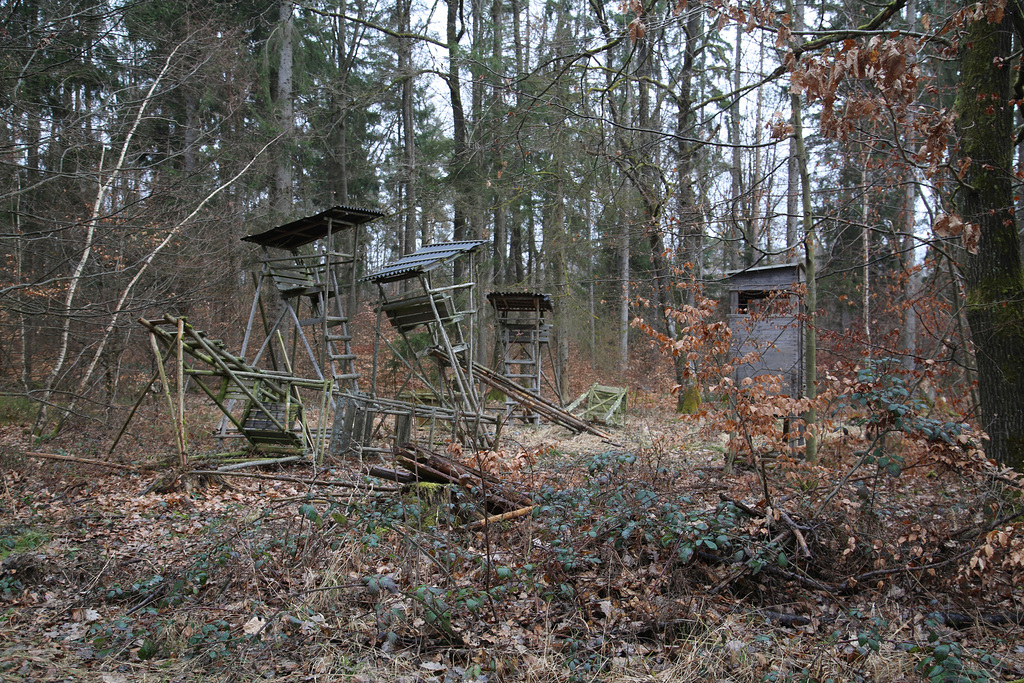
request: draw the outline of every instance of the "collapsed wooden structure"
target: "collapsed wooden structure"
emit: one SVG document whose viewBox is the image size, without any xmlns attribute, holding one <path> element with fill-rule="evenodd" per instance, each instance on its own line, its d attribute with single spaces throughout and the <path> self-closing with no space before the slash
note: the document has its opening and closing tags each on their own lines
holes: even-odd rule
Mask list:
<svg viewBox="0 0 1024 683">
<path fill-rule="evenodd" d="M 595 383 L 588 390 L 567 406 L 565 410 L 571 414 L 575 412 L 578 408 L 582 408 L 582 419 L 589 421 L 594 421 L 605 424 L 623 425 L 625 420 L 627 393 L 625 388 L 602 385 Z"/>
<path fill-rule="evenodd" d="M 311 428 L 307 420 L 301 389 L 307 389 L 322 397 L 330 396 L 330 380 L 301 378 L 287 372 L 277 372 L 256 368 L 242 358 L 227 351 L 222 341 L 208 338 L 204 332 L 195 329 L 182 318 L 166 314 L 160 319 L 139 321 L 150 331 L 153 350 L 162 370 L 164 354 L 178 358 L 178 381 L 179 397 L 183 392 L 183 380 L 186 375 L 220 408 L 232 431 L 222 426 L 218 435 L 245 438 L 253 446 L 266 453 L 297 455 L 322 452 L 326 434 L 323 428 Z M 185 432 L 176 430 L 176 444 L 182 459 L 186 450 Z M 179 422 L 183 422 L 183 401 L 170 407 Z"/>
</svg>

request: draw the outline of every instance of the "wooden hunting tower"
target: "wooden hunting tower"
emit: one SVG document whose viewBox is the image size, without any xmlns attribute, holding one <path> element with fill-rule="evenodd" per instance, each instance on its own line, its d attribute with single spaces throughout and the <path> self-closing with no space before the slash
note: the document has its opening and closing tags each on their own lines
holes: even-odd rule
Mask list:
<svg viewBox="0 0 1024 683">
<path fill-rule="evenodd" d="M 486 296 L 495 312 L 498 338 L 502 354 L 502 375 L 534 396 L 540 397 L 543 377 L 542 356 L 544 349 L 549 347 L 551 324 L 545 321 L 545 314 L 554 311 L 550 295 L 537 293 L 492 292 Z M 517 400 L 512 395 L 505 395 L 505 417 L 511 417 L 520 409 L 518 417 L 535 424 L 540 422 L 540 417 L 535 410 Z"/>
<path fill-rule="evenodd" d="M 154 320 L 139 320 L 152 334 L 152 347 L 163 365 L 160 345 L 169 356 L 177 357 L 179 381 L 177 414 L 179 451 L 185 459 L 182 376 L 189 375 L 224 413 L 216 435 L 222 440 L 242 439 L 260 452 L 297 457 L 320 456 L 325 450 L 331 423 L 340 424 L 344 403 L 339 397 L 358 391 L 358 379 L 343 301 L 344 288 L 354 283 L 354 257 L 334 250 L 333 236 L 383 216 L 377 211 L 338 206 L 242 239 L 261 246 L 260 271 L 239 355 L 229 352 L 222 341 L 210 339 L 183 319 L 170 315 Z"/>
<path fill-rule="evenodd" d="M 372 397 L 365 400 L 368 411 L 381 410 L 396 416 L 396 441 L 403 442 L 414 424 L 429 415 L 433 435 L 435 420 L 451 422 L 458 434 L 475 442 L 480 441 L 482 423 L 494 423 L 494 418 L 483 415 L 483 406 L 476 389 L 475 366 L 472 342 L 475 322 L 475 255 L 486 241 L 459 241 L 425 245 L 361 279 L 378 285 L 379 296 L 371 391 Z M 460 277 L 456 281 L 454 263 L 463 259 Z M 389 371 L 388 381 L 383 377 L 385 370 Z"/>
<path fill-rule="evenodd" d="M 736 365 L 735 378 L 738 382 L 748 377 L 752 378 L 770 374 L 783 376 L 781 392 L 795 398 L 803 395 L 803 345 L 802 298 L 796 290 L 805 282 L 803 266 L 800 262 L 778 265 L 757 267 L 729 273 L 726 282 L 729 293 L 729 307 L 728 322 L 732 333 L 731 356 L 738 358 L 757 352 L 756 360 Z"/>
</svg>

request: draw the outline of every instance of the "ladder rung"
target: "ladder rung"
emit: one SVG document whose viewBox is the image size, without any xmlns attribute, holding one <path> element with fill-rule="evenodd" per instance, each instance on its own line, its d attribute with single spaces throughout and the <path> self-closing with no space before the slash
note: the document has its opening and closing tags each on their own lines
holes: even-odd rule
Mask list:
<svg viewBox="0 0 1024 683">
<path fill-rule="evenodd" d="M 331 354 L 330 356 L 331 360 L 337 361 L 346 360 L 353 360 L 357 358 L 356 354 Z"/>
<path fill-rule="evenodd" d="M 318 316 L 316 317 L 299 319 L 299 324 L 304 327 L 314 325 L 323 325 L 325 321 L 324 316 Z M 327 327 L 333 327 L 344 323 L 348 321 L 348 318 L 333 316 L 328 316 L 326 320 Z"/>
<path fill-rule="evenodd" d="M 342 380 L 357 379 L 361 377 L 361 373 L 349 373 L 345 374 L 341 374 L 333 375 L 333 380 Z"/>
</svg>

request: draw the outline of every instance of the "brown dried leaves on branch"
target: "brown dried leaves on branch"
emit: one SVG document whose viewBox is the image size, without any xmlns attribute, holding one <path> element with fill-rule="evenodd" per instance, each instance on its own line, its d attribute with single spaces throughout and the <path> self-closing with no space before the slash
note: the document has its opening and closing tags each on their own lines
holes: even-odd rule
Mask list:
<svg viewBox="0 0 1024 683">
<path fill-rule="evenodd" d="M 916 98 L 922 69 L 913 59 L 919 48 L 919 40 L 909 37 L 898 39 L 875 36 L 865 42 L 849 39 L 817 56 L 804 59 L 791 70 L 791 93 L 804 95 L 808 103 L 822 102 L 821 129 L 823 134 L 845 140 L 854 130 L 858 119 L 875 113 L 880 105 L 892 110 L 900 110 Z M 859 88 L 842 88 L 845 83 L 862 81 L 872 84 L 869 92 Z M 837 99 L 845 97 L 847 110 L 840 115 L 836 113 Z"/>
<path fill-rule="evenodd" d="M 973 223 L 964 224 L 958 215 L 943 214 L 937 218 L 932 227 L 933 233 L 938 237 L 946 238 L 960 236 L 963 247 L 970 253 L 977 254 L 979 249 L 981 232 L 979 224 Z"/>
</svg>

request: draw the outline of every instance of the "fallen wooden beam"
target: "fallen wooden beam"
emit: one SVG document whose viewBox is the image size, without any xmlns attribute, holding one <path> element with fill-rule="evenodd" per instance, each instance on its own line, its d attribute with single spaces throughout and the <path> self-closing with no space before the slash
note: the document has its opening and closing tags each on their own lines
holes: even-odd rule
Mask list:
<svg viewBox="0 0 1024 683">
<path fill-rule="evenodd" d="M 214 470 L 193 470 L 187 474 L 195 475 L 218 476 L 228 476 L 278 481 L 330 487 L 339 487 L 380 492 L 397 492 L 401 488 L 392 486 L 383 487 L 357 482 L 346 482 L 342 481 L 309 479 L 297 477 L 269 475 L 246 472 L 237 472 Z"/>
<path fill-rule="evenodd" d="M 36 458 L 72 462 L 132 472 L 141 473 L 140 469 L 133 466 L 117 463 L 53 454 L 49 454 L 34 452 L 26 452 L 25 456 Z"/>
<path fill-rule="evenodd" d="M 476 530 L 488 525 L 525 516 L 533 511 L 537 505 L 531 505 L 514 511 L 490 516 L 484 519 L 475 521 L 465 526 L 470 530 Z"/>
<path fill-rule="evenodd" d="M 374 477 L 403 484 L 408 484 L 416 481 L 416 476 L 408 472 L 395 469 L 391 469 L 378 466 L 372 466 L 367 469 L 367 474 Z"/>
<path fill-rule="evenodd" d="M 610 439 L 611 435 L 588 422 L 580 419 L 547 400 L 529 392 L 502 375 L 478 363 L 474 363 L 474 372 L 483 382 L 513 398 L 550 421 L 566 427 L 575 432 L 587 432 L 604 439 Z"/>
<path fill-rule="evenodd" d="M 236 470 L 245 469 L 251 467 L 259 467 L 267 465 L 276 465 L 303 460 L 303 456 L 291 456 L 277 459 L 271 458 L 253 460 L 235 463 L 216 468 L 218 472 L 228 472 Z"/>
<path fill-rule="evenodd" d="M 426 462 L 433 468 L 456 478 L 466 486 L 483 488 L 492 491 L 497 491 L 501 497 L 506 498 L 517 507 L 522 507 L 531 503 L 530 497 L 513 490 L 504 482 L 480 469 L 469 466 L 446 456 L 415 445 L 411 445 L 415 452 L 417 461 Z"/>
<path fill-rule="evenodd" d="M 469 467 L 433 451 L 412 444 L 396 447 L 394 452 L 397 463 L 411 472 L 417 479 L 422 481 L 460 486 L 482 502 L 487 512 L 494 514 L 503 514 L 523 507 L 530 504 L 530 498 L 515 491 L 497 479 L 481 471 Z"/>
<path fill-rule="evenodd" d="M 479 363 L 472 362 L 472 374 L 485 384 L 504 393 L 549 421 L 566 427 L 575 432 L 588 432 L 612 443 L 610 434 L 585 421 L 578 418 L 557 405 L 537 395 L 530 392 L 504 376 Z M 434 349 L 431 355 L 452 366 L 452 361 L 445 352 L 439 349 Z M 460 364 L 464 365 L 463 361 L 459 359 Z"/>
</svg>

